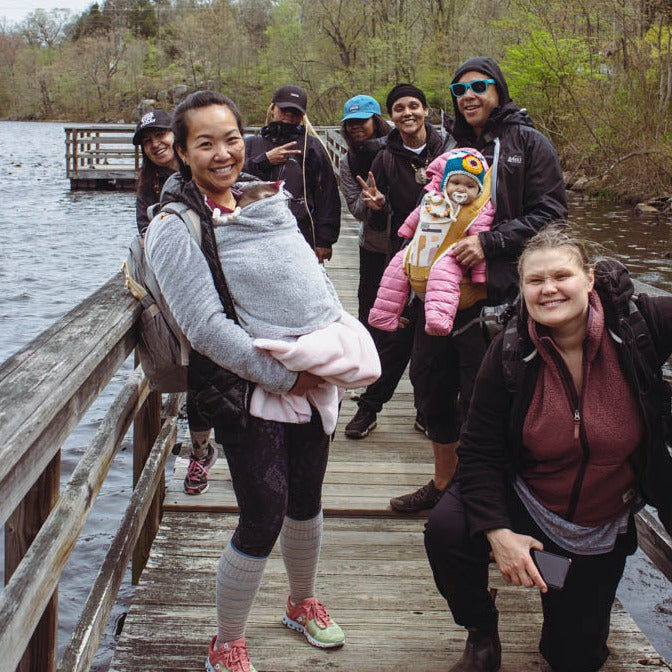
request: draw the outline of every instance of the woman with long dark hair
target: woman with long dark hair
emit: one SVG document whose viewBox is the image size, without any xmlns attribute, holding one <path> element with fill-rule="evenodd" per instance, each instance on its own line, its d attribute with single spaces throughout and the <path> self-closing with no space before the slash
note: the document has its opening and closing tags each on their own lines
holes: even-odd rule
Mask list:
<svg viewBox="0 0 672 672">
<path fill-rule="evenodd" d="M 211 418 L 217 440 L 223 446 L 240 512 L 239 523 L 221 555 L 216 577 L 217 633 L 212 639 L 205 668 L 211 672 L 253 672 L 244 635 L 249 614 L 261 582 L 268 557 L 278 538 L 289 581 L 289 595 L 282 619 L 286 626 L 302 633 L 312 645 L 322 648 L 340 647 L 345 635 L 314 594 L 323 525 L 321 495 L 330 442 L 318 412 L 313 409 L 306 423 L 298 424 L 263 419 L 250 414 L 249 403 L 256 386 L 274 395 L 303 394 L 318 387 L 324 379 L 307 371 L 293 372 L 264 350 L 255 346 L 253 336 L 241 326 L 242 316 L 234 303 L 234 283 L 227 283 L 228 266 L 222 262 L 232 233 L 225 220 L 234 221 L 245 193 L 239 180 L 245 158 L 242 117 L 232 100 L 220 93 L 201 91 L 190 95 L 173 112 L 173 129 L 181 176 L 167 187 L 162 202 L 181 202 L 199 214 L 203 244 L 199 247 L 178 215 L 168 214 L 149 226 L 146 237 L 146 255 L 175 319 L 191 344 L 187 383 L 199 409 Z"/>
<path fill-rule="evenodd" d="M 143 159 L 137 183 L 136 216 L 137 225 L 140 233 L 144 234 L 150 220 L 147 211 L 148 207 L 159 202 L 161 191 L 168 177 L 179 169 L 173 146 L 173 134 L 171 128 L 171 119 L 169 114 L 163 110 L 153 110 L 144 114 L 137 126 L 132 140 L 134 145 L 140 146 Z"/>
</svg>

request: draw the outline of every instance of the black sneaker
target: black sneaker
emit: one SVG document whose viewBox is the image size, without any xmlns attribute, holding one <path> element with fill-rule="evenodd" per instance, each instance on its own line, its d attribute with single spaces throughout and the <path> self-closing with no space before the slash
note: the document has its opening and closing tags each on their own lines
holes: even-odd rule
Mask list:
<svg viewBox="0 0 672 672">
<path fill-rule="evenodd" d="M 366 437 L 377 425 L 376 414 L 366 406 L 360 406 L 355 415 L 347 424 L 345 428 L 345 433 L 346 437 L 354 439 L 360 439 Z"/>
<path fill-rule="evenodd" d="M 396 511 L 404 513 L 413 513 L 433 508 L 444 493 L 436 488 L 432 479 L 431 481 L 414 492 L 398 497 L 390 499 L 390 506 Z"/>
</svg>

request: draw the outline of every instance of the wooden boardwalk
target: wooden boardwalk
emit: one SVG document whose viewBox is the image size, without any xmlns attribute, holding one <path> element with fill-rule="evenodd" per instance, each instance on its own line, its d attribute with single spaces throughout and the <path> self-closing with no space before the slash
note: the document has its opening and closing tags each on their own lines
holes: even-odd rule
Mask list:
<svg viewBox="0 0 672 672">
<path fill-rule="evenodd" d="M 316 649 L 280 623 L 288 588 L 279 550 L 273 550 L 246 634 L 253 663 L 259 672 L 431 672 L 447 670 L 463 651 L 465 635 L 454 623 L 432 580 L 423 545 L 424 515 L 402 517 L 389 510 L 389 498 L 425 483 L 432 475 L 431 443 L 413 428 L 414 414 L 410 384 L 405 377 L 393 399 L 378 417 L 378 428 L 362 441 L 346 440 L 342 428 L 355 412 L 355 403 L 346 396 L 332 449 L 324 488 L 325 530 L 317 592 L 346 632 L 346 646 L 333 652 Z M 175 672 L 203 670 L 209 641 L 216 628 L 214 585 L 218 558 L 236 524 L 235 504 L 225 460 L 219 460 L 211 472 L 211 488 L 204 495 L 190 498 L 181 492 L 187 460 L 177 459 L 174 478 L 168 485 L 162 524 L 124 625 L 110 670 L 116 672 Z M 502 672 L 548 670 L 537 649 L 542 619 L 538 591 L 505 586 L 495 570 L 491 570 L 492 585 L 497 587 L 503 654 Z M 628 614 L 617 604 L 612 617 L 609 659 L 603 672 L 641 671 L 644 665 L 666 667 Z M 344 214 L 341 237 L 327 268 L 346 307 L 355 314 L 358 260 L 356 222 Z"/>
</svg>

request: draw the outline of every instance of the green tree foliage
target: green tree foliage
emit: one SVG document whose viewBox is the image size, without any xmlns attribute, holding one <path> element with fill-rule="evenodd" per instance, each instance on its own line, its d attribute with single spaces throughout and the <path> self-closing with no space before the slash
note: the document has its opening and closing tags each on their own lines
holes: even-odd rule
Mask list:
<svg viewBox="0 0 672 672">
<path fill-rule="evenodd" d="M 626 197 L 668 193 L 672 170 L 672 4 L 667 0 L 370 0 L 99 0 L 74 19 L 62 10 L 35 10 L 15 29 L 0 24 L 0 116 L 29 119 L 63 118 L 75 121 L 134 120 L 151 104 L 169 109 L 189 91 L 207 86 L 224 92 L 235 99 L 249 124 L 263 124 L 274 89 L 291 81 L 309 91 L 309 118 L 316 124 L 338 123 L 344 101 L 356 93 L 369 93 L 383 103 L 388 90 L 399 81 L 411 81 L 424 89 L 432 108 L 453 113 L 448 87 L 456 67 L 469 56 L 488 55 L 497 59 L 506 73 L 514 100 L 527 109 L 536 126 L 554 140 L 570 180 L 583 179 L 592 190 Z"/>
</svg>

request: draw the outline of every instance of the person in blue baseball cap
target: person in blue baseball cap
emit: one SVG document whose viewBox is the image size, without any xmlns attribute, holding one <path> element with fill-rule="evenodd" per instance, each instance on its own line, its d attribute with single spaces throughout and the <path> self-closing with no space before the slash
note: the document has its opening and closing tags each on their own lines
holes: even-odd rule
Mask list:
<svg viewBox="0 0 672 672">
<path fill-rule="evenodd" d="M 360 94 L 351 98 L 345 103 L 341 125 L 341 133 L 348 146 L 348 154 L 339 164 L 341 189 L 350 212 L 359 222 L 360 274 L 358 292 L 358 318 L 369 330 L 375 342 L 382 335 L 380 331 L 368 325 L 368 315 L 375 299 L 378 286 L 388 258 L 388 242 L 386 232 L 374 230 L 365 223 L 366 209 L 361 196 L 362 188 L 358 182 L 357 177 L 367 178 L 374 158 L 386 142 L 386 137 L 392 127 L 382 118 L 380 104 L 371 96 Z"/>
</svg>

